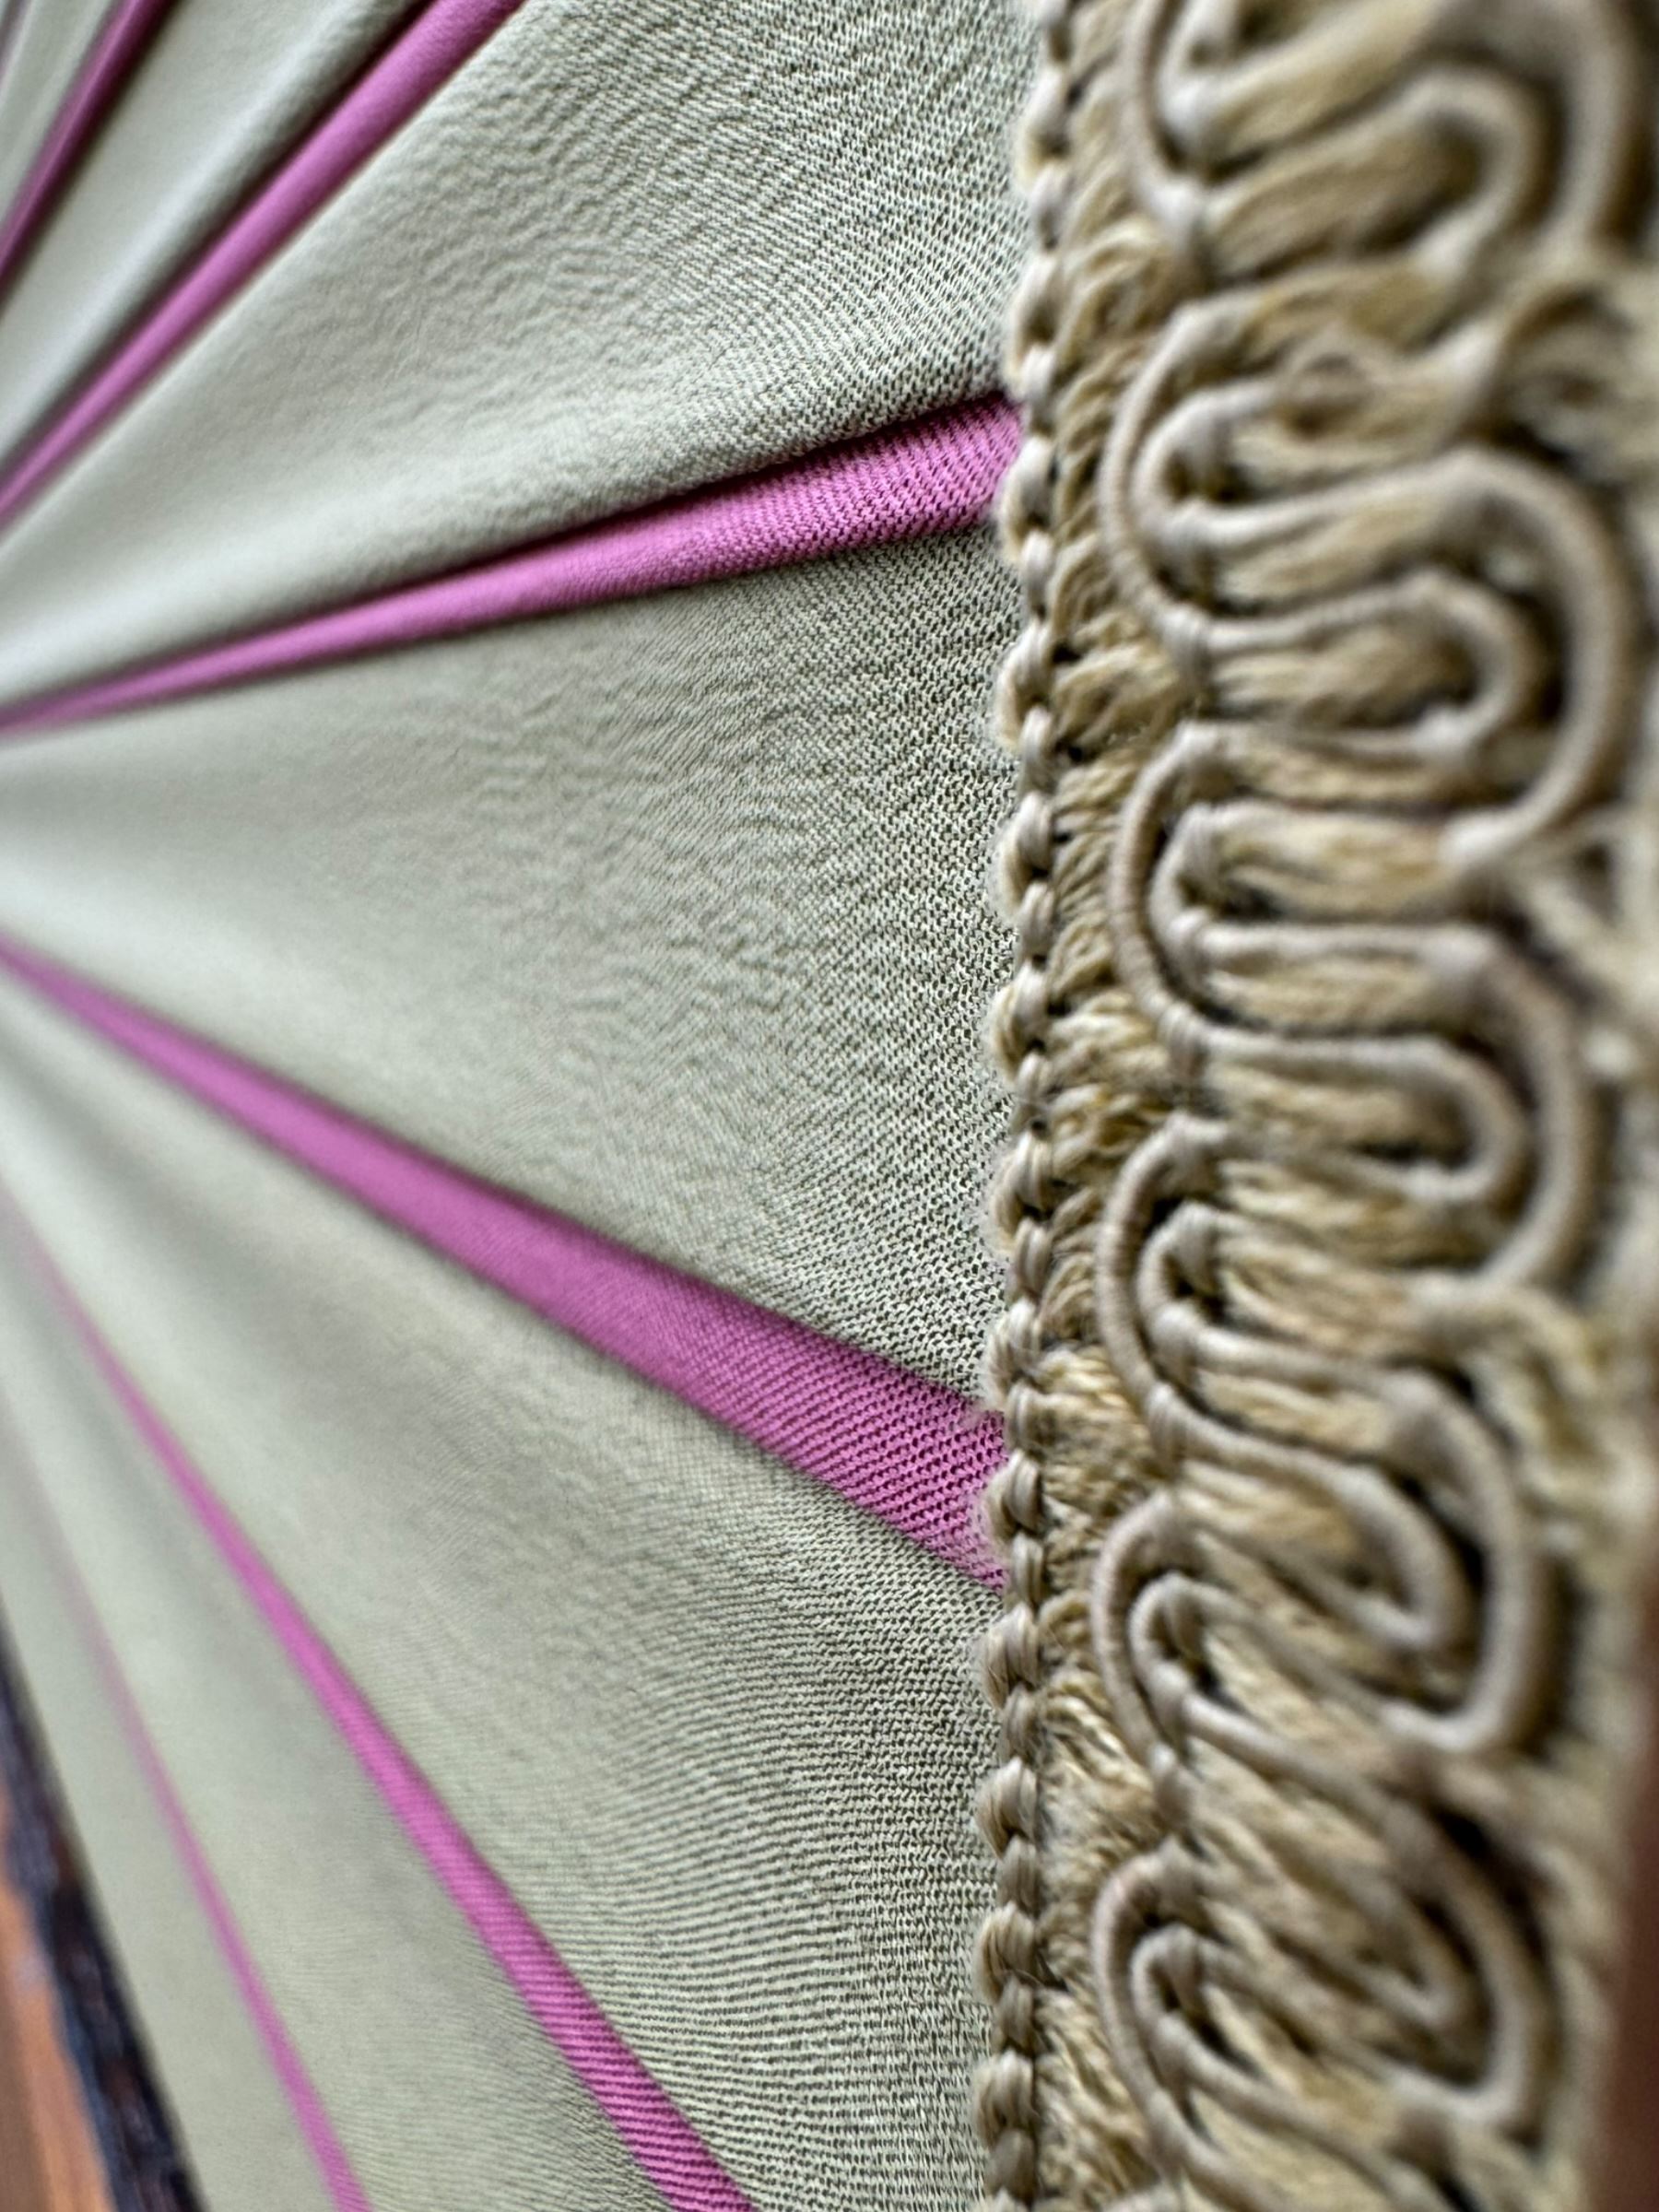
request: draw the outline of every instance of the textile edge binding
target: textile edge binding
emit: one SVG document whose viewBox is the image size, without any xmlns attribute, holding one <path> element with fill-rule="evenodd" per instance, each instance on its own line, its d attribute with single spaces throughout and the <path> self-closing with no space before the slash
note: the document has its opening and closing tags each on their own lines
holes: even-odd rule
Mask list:
<svg viewBox="0 0 1659 2212">
<path fill-rule="evenodd" d="M 1653 723 L 1655 297 L 1651 250 L 1653 26 L 1630 0 L 1047 0 L 1023 160 L 1035 238 L 1011 347 L 1027 435 L 1005 492 L 1005 532 L 1029 618 L 1004 675 L 1001 720 L 1022 775 L 1001 870 L 1019 963 L 993 1023 L 1016 1121 L 993 1197 L 1010 1293 L 989 1362 L 1010 1446 L 989 1499 L 1007 1592 L 986 1665 L 1002 1741 L 982 1808 L 998 1878 L 979 1959 L 993 2041 L 978 2097 L 992 2212 L 1574 2212 L 1584 2204 L 1625 1890 L 1624 1781 L 1643 1716 L 1634 1661 L 1640 1594 L 1652 1559 L 1659 997 L 1641 958 L 1659 939 Z"/>
</svg>

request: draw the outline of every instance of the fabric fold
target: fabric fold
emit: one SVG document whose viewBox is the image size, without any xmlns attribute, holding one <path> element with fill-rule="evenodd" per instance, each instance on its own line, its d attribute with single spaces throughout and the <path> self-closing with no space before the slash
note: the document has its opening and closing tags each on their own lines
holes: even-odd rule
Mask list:
<svg viewBox="0 0 1659 2212">
<path fill-rule="evenodd" d="M 995 1578 L 979 1518 L 982 1491 L 1001 1450 L 999 1424 L 948 1390 L 600 1235 L 579 1223 L 484 1183 L 18 947 L 0 939 L 0 967 L 77 1020 L 240 1126 L 563 1329 L 865 1509 L 963 1571 L 988 1583 Z"/>
<path fill-rule="evenodd" d="M 673 2212 L 753 2212 L 746 2196 L 478 1852 L 412 1760 L 380 1720 L 344 1668 L 118 1360 L 10 1201 L 0 1199 L 14 1242 L 42 1280 L 125 1418 L 179 1495 L 387 1806 L 546 2035 L 555 2044 Z M 367 2212 L 367 2205 L 305 2079 L 176 1803 L 168 1817 L 297 2105 L 343 2212 Z M 160 1795 L 169 1785 L 134 1710 L 135 1739 Z M 112 1682 L 124 1707 L 131 1702 L 114 1672 Z"/>
<path fill-rule="evenodd" d="M 0 735 L 22 736 L 153 703 L 498 625 L 970 527 L 986 519 L 1018 441 L 1018 418 L 1005 401 L 993 398 L 909 423 L 634 513 L 612 518 L 517 554 L 265 630 L 0 707 Z"/>
<path fill-rule="evenodd" d="M 522 0 L 429 0 L 429 4 L 183 276 L 118 347 L 111 359 L 0 474 L 0 525 L 21 509 L 160 371 L 522 4 Z"/>
</svg>

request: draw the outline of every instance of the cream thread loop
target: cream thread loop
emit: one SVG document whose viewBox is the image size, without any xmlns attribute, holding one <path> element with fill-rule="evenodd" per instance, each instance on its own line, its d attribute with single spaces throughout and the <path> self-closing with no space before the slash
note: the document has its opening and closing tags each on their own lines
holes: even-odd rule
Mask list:
<svg viewBox="0 0 1659 2212">
<path fill-rule="evenodd" d="M 1018 1630 L 1020 1746 L 1006 1748 L 985 1823 L 1031 1915 L 993 1994 L 1022 2094 L 983 2103 L 997 2211 L 1578 2212 L 1607 1974 L 1622 1648 L 1655 1485 L 1630 1437 L 1649 1393 L 1655 1264 L 1619 1242 L 1618 1200 L 1648 1206 L 1658 1118 L 1630 1094 L 1656 1076 L 1653 993 L 1631 982 L 1628 917 L 1659 906 L 1609 830 L 1646 789 L 1654 596 L 1645 511 L 1652 302 L 1635 282 L 1651 156 L 1651 54 L 1624 0 L 1053 0 L 1030 152 L 1039 277 L 1021 294 L 1012 359 L 1041 364 L 1006 529 L 1030 616 L 1004 682 L 1004 723 L 1024 773 L 1002 870 L 1023 959 L 994 1025 L 1018 1116 L 994 1207 L 1015 1296 L 990 1360 L 1016 1446 L 1001 1486 L 1021 1500 L 1004 1635 Z"/>
</svg>

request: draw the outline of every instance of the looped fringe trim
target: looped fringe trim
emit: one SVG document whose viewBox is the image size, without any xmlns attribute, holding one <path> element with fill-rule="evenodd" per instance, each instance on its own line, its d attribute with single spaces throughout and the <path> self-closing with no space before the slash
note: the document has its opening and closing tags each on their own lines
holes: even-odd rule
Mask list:
<svg viewBox="0 0 1659 2212">
<path fill-rule="evenodd" d="M 1011 374 L 1028 425 L 1003 512 L 1028 620 L 1004 674 L 1000 719 L 1022 774 L 1001 872 L 1020 959 L 993 1028 L 1016 1119 L 993 1199 L 1010 1289 L 989 1363 L 1010 1447 L 989 1500 L 1008 1590 L 987 1664 L 1003 1740 L 982 1813 L 999 1878 L 980 1955 L 994 2042 L 979 2094 L 992 2209 L 1547 2212 L 1580 2206 L 1623 1888 L 1620 1779 L 1639 1706 L 1631 1653 L 1653 1518 L 1659 989 L 1647 977 L 1659 908 L 1653 747 L 1655 289 L 1648 247 L 1653 65 L 1631 0 L 1049 0 L 1023 157 L 1035 244 L 1015 312 Z"/>
</svg>

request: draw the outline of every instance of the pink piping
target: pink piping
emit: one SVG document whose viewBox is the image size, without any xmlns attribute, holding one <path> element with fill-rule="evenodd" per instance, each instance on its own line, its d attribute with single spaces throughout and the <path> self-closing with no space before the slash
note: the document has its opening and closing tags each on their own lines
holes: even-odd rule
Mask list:
<svg viewBox="0 0 1659 2212">
<path fill-rule="evenodd" d="M 20 1449 L 15 1458 L 27 1471 L 41 1525 L 124 1732 L 145 1775 L 209 1927 L 258 2032 L 338 2212 L 370 2212 L 369 2202 L 194 1834 L 144 1721 L 77 1566 L 50 1509 L 45 1486 Z M 67 1304 L 67 1294 L 53 1272 L 49 1276 L 60 1301 Z"/>
<path fill-rule="evenodd" d="M 999 1579 L 980 1520 L 980 1496 L 1002 1453 L 1000 1425 L 951 1391 L 606 1238 L 569 1218 L 481 1182 L 28 951 L 0 940 L 0 968 L 219 1113 L 564 1330 L 882 1519 L 947 1561 L 992 1585 Z"/>
<path fill-rule="evenodd" d="M 753 2212 L 748 2201 L 661 2085 L 630 2051 L 597 2005 L 480 1855 L 414 1763 L 384 1725 L 241 1528 L 120 1364 L 33 1236 L 24 1230 L 38 1265 L 116 1399 L 387 1806 L 520 1996 L 530 2014 L 609 2120 L 623 2144 L 674 2212 Z"/>
<path fill-rule="evenodd" d="M 0 479 L 0 522 L 13 515 L 202 327 L 485 41 L 523 0 L 429 0 L 429 4 L 299 147 L 216 241 Z M 157 0 L 126 0 L 133 8 L 157 4 Z"/>
<path fill-rule="evenodd" d="M 1018 418 L 1007 403 L 993 398 L 930 417 L 740 479 L 595 524 L 531 549 L 323 614 L 1 708 L 0 733 L 21 735 L 306 666 L 614 599 L 791 564 L 879 544 L 965 528 L 985 518 L 1018 442 Z"/>
<path fill-rule="evenodd" d="M 0 227 L 0 285 L 7 282 L 33 240 L 40 224 L 147 45 L 172 0 L 115 0 L 100 27 Z M 8 45 L 14 26 L 9 21 L 1 35 Z"/>
</svg>

